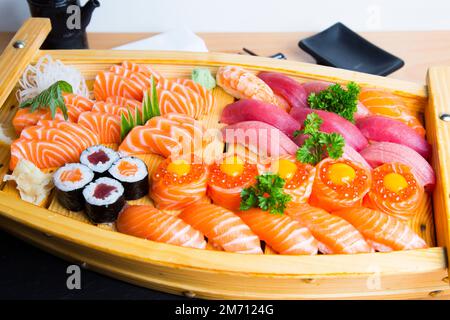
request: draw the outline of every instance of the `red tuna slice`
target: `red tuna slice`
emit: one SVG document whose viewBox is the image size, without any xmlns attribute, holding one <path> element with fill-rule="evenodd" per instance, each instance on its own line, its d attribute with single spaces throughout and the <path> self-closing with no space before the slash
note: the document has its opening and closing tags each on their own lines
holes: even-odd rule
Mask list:
<svg viewBox="0 0 450 320">
<path fill-rule="evenodd" d="M 280 130 L 289 137 L 292 137 L 294 131 L 299 129 L 300 127 L 297 121 L 292 118 L 286 111 L 274 105 L 257 100 L 251 99 L 243 99 L 226 106 L 222 113 L 220 121 L 226 124 L 234 124 L 245 121 L 261 121 L 275 127 Z"/>
<path fill-rule="evenodd" d="M 286 100 L 292 108 L 308 108 L 307 99 L 307 94 L 305 90 L 301 84 L 295 80 L 283 74 L 275 72 L 260 72 L 257 76 L 261 79 L 270 87 L 275 94 L 280 96 Z"/>
<path fill-rule="evenodd" d="M 335 84 L 336 83 L 321 81 L 313 81 L 311 82 L 307 82 L 303 84 L 303 86 L 307 94 L 307 98 L 312 93 L 318 93 L 326 89 L 330 86 Z M 367 107 L 363 106 L 365 105 L 359 101 L 358 100 L 357 106 L 357 110 L 354 116 L 355 120 L 366 117 L 370 115 L 370 112 Z"/>
<path fill-rule="evenodd" d="M 366 138 L 371 141 L 382 142 L 389 142 L 396 143 L 407 146 L 419 153 L 423 158 L 428 159 L 431 153 L 431 147 L 423 137 L 412 128 L 400 121 L 381 116 L 371 116 L 357 120 L 357 125 L 358 127 Z"/>
<path fill-rule="evenodd" d="M 302 125 L 304 122 L 308 114 L 315 113 L 320 116 L 323 121 L 323 123 L 320 130 L 324 132 L 330 133 L 334 132 L 339 133 L 344 137 L 346 143 L 358 151 L 362 150 L 368 145 L 368 141 L 356 126 L 344 118 L 334 113 L 321 110 L 307 109 L 301 108 L 291 109 L 290 115 Z"/>
<path fill-rule="evenodd" d="M 286 135 L 275 127 L 260 121 L 246 121 L 227 126 L 221 129 L 223 138 L 226 143 L 237 143 L 245 146 L 251 151 L 263 156 L 278 156 L 286 154 L 294 155 L 299 147 Z"/>
<path fill-rule="evenodd" d="M 418 153 L 409 147 L 399 144 L 388 142 L 378 142 L 372 144 L 361 152 L 361 154 L 373 168 L 375 168 L 385 163 L 400 163 L 408 166 L 420 184 L 425 187 L 430 192 L 434 187 L 436 180 L 434 171 L 430 164 Z"/>
</svg>

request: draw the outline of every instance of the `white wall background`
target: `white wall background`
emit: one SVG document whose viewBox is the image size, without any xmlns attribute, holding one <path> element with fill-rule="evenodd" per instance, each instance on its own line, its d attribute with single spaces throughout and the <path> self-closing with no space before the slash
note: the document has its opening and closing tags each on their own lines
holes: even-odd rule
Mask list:
<svg viewBox="0 0 450 320">
<path fill-rule="evenodd" d="M 95 32 L 154 32 L 165 31 L 181 25 L 186 26 L 196 32 L 283 31 L 314 31 L 322 29 L 340 20 L 357 31 L 378 30 L 429 30 L 450 29 L 450 0 L 309 0 L 150 0 L 100 0 L 102 6 L 96 10 L 88 30 Z M 15 31 L 29 15 L 27 0 L 0 0 L 0 31 Z"/>
</svg>

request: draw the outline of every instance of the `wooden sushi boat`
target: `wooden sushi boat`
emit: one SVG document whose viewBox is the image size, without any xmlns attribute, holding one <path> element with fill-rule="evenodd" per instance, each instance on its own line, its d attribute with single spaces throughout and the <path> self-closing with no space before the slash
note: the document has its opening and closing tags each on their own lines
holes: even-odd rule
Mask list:
<svg viewBox="0 0 450 320">
<path fill-rule="evenodd" d="M 242 66 L 251 71 L 267 70 L 285 73 L 301 82 L 314 79 L 344 83 L 352 80 L 364 87 L 375 87 L 387 89 L 402 99 L 410 110 L 424 116 L 428 141 L 433 147 L 432 164 L 437 176 L 437 184 L 432 196 L 424 201 L 422 211 L 410 222 L 410 226 L 427 242 L 429 249 L 350 255 L 288 256 L 275 254 L 267 247 L 263 256 L 243 255 L 214 250 L 201 250 L 185 248 L 140 239 L 90 224 L 85 217 L 65 210 L 51 196 L 42 207 L 21 201 L 15 188 L 9 183 L 2 183 L 0 194 L 0 228 L 50 252 L 91 269 L 128 282 L 166 292 L 202 298 L 273 299 L 411 298 L 439 297 L 450 293 L 447 262 L 448 258 L 450 203 L 450 67 L 431 67 L 428 76 L 428 87 L 402 81 L 337 69 L 295 62 L 215 53 L 191 53 L 87 50 L 81 51 L 46 51 L 38 49 L 51 29 L 49 20 L 33 18 L 26 21 L 0 57 L 0 122 L 6 123 L 11 121 L 18 104 L 15 93 L 19 78 L 28 64 L 35 62 L 43 55 L 49 54 L 67 64 L 77 66 L 91 85 L 96 73 L 124 60 L 147 64 L 170 76 L 188 76 L 194 67 L 201 66 L 215 71 L 219 66 L 231 64 Z M 233 99 L 217 87 L 213 93 L 216 100 L 215 111 L 205 119 L 208 126 L 217 126 L 221 109 Z M 8 172 L 9 147 L 1 145 L 0 150 L 0 179 Z M 149 168 L 154 167 L 158 160 L 150 158 L 145 160 Z"/>
</svg>

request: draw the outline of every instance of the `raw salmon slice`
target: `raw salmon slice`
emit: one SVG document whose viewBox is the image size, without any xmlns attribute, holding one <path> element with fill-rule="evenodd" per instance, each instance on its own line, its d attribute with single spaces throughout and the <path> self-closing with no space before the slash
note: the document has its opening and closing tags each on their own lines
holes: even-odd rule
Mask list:
<svg viewBox="0 0 450 320">
<path fill-rule="evenodd" d="M 241 218 L 260 239 L 264 241 L 274 250 L 280 254 L 293 255 L 313 255 L 318 253 L 318 243 L 309 230 L 298 222 L 286 215 L 279 215 L 271 214 L 260 209 L 253 208 L 247 211 L 242 211 L 238 213 Z"/>
<path fill-rule="evenodd" d="M 35 125 L 41 120 L 52 120 L 51 112 L 47 109 L 39 109 L 33 112 L 30 112 L 30 108 L 20 108 L 16 113 L 12 121 L 13 126 L 18 134 L 20 134 L 24 128 Z M 68 120 L 72 122 L 76 122 L 79 115 L 80 111 L 70 106 L 67 106 L 68 112 Z M 62 112 L 58 109 L 55 116 L 55 119 L 60 120 L 65 120 Z"/>
<path fill-rule="evenodd" d="M 359 231 L 343 218 L 331 214 L 322 209 L 313 207 L 307 204 L 293 205 L 289 205 L 285 212 L 290 217 L 309 229 L 314 237 L 319 241 L 319 250 L 325 254 L 349 254 L 373 252 L 373 248 L 369 245 Z"/>
<path fill-rule="evenodd" d="M 233 211 L 239 211 L 241 199 L 240 195 L 243 189 L 255 184 L 258 173 L 258 169 L 256 164 L 250 162 L 246 159 L 234 154 L 228 154 L 218 161 L 211 164 L 209 168 L 208 188 L 207 193 L 214 203 L 218 205 Z"/>
<path fill-rule="evenodd" d="M 179 218 L 162 212 L 154 207 L 141 205 L 142 206 L 129 206 L 120 214 L 116 222 L 116 225 L 119 232 L 153 241 L 166 243 L 186 247 L 204 249 L 206 245 L 203 234 L 192 227 Z"/>
<path fill-rule="evenodd" d="M 100 143 L 107 144 L 115 143 L 116 144 L 120 143 L 120 118 L 116 116 L 105 113 L 93 112 L 84 112 L 79 116 L 78 124 L 86 128 L 95 133 L 99 136 Z"/>
<path fill-rule="evenodd" d="M 172 80 L 174 81 L 188 87 L 197 93 L 203 99 L 205 106 L 205 113 L 206 113 L 210 112 L 213 108 L 215 102 L 214 97 L 211 91 L 208 90 L 204 87 L 198 83 L 190 79 L 184 78 L 179 78 Z"/>
<path fill-rule="evenodd" d="M 125 62 L 122 62 L 121 66 L 133 72 L 137 72 L 142 74 L 148 77 L 148 78 L 153 77 L 157 82 L 161 79 L 163 79 L 162 75 L 152 68 L 146 65 L 142 65 L 127 61 L 123 61 Z"/>
<path fill-rule="evenodd" d="M 10 168 L 12 171 L 21 159 L 27 160 L 31 162 L 41 169 L 54 168 L 62 166 L 66 163 L 77 162 L 79 159 L 80 154 L 76 148 L 62 144 L 53 142 L 21 139 L 16 139 L 11 146 L 11 153 Z"/>
<path fill-rule="evenodd" d="M 109 71 L 114 73 L 118 75 L 129 79 L 130 80 L 138 87 L 142 90 L 145 90 L 151 87 L 151 82 L 150 78 L 141 73 L 132 71 L 123 67 L 124 66 L 113 65 L 110 69 Z"/>
<path fill-rule="evenodd" d="M 313 185 L 313 189 L 310 198 L 309 203 L 315 207 L 319 207 L 327 211 L 331 211 L 340 209 L 360 206 L 364 197 L 369 191 L 371 184 L 371 174 L 370 169 L 362 167 L 346 159 L 334 160 L 330 158 L 326 158 L 316 165 L 316 174 Z"/>
<path fill-rule="evenodd" d="M 133 82 L 126 78 L 118 75 L 111 72 L 99 72 L 95 78 L 94 87 L 94 96 L 97 101 L 102 101 L 106 100 L 109 96 L 121 96 L 125 98 L 129 98 L 141 101 L 143 97 L 143 93 L 142 89 Z"/>
<path fill-rule="evenodd" d="M 156 207 L 162 210 L 181 210 L 197 202 L 208 201 L 206 194 L 206 184 L 208 175 L 207 168 L 201 161 L 201 159 L 183 157 L 173 160 L 169 158 L 162 162 L 152 176 L 152 185 L 149 196 L 154 200 Z"/>
<path fill-rule="evenodd" d="M 78 124 L 70 122 L 58 120 L 41 120 L 38 122 L 38 126 L 53 127 L 65 131 L 69 131 L 75 134 L 79 140 L 83 142 L 86 146 L 86 148 L 90 146 L 99 144 L 100 142 L 99 136 L 95 133 L 84 127 Z M 38 127 L 31 129 L 32 128 L 26 130 L 33 130 L 38 129 Z"/>
<path fill-rule="evenodd" d="M 352 224 L 365 237 L 367 242 L 372 245 L 375 250 L 383 252 L 387 252 L 395 250 L 405 250 L 426 248 L 427 246 L 424 240 L 422 239 L 403 222 L 399 219 L 379 211 L 361 207 L 355 208 L 343 209 L 332 213 L 343 218 Z"/>
<path fill-rule="evenodd" d="M 90 111 L 94 105 L 94 101 L 91 100 L 87 98 L 76 94 L 70 93 L 64 93 L 63 96 L 65 103 L 79 108 L 84 111 Z"/>
<path fill-rule="evenodd" d="M 216 205 L 205 203 L 191 205 L 185 209 L 177 216 L 187 223 L 204 234 L 208 238 L 209 242 L 217 246 L 226 251 L 239 253 L 256 254 L 263 254 L 260 245 L 260 240 L 242 220 L 235 213 Z"/>
<path fill-rule="evenodd" d="M 95 103 L 92 109 L 93 112 L 106 113 L 114 116 L 118 116 L 120 118 L 123 114 L 127 119 L 129 110 L 134 117 L 135 114 L 135 108 L 134 108 L 130 106 L 123 106 L 107 102 L 100 101 Z M 138 111 L 141 111 L 140 107 Z"/>
<path fill-rule="evenodd" d="M 137 107 L 140 111 L 142 107 L 142 103 L 140 101 L 133 99 L 126 98 L 118 96 L 111 96 L 107 98 L 105 102 L 110 103 L 124 107 L 131 107 L 134 111 Z"/>
<path fill-rule="evenodd" d="M 165 90 L 175 93 L 184 98 L 184 101 L 188 104 L 188 108 L 193 111 L 193 117 L 197 119 L 201 116 L 207 113 L 208 108 L 204 99 L 194 90 L 189 87 L 172 80 L 165 80 L 158 83 L 158 89 L 161 93 Z M 161 103 L 165 101 L 161 99 Z M 160 111 L 164 114 L 168 113 Z M 163 108 L 160 109 L 163 110 Z"/>
<path fill-rule="evenodd" d="M 415 214 L 417 209 L 424 194 L 424 188 L 420 185 L 408 166 L 397 163 L 388 163 L 375 168 L 372 172 L 372 186 L 365 199 L 365 205 L 369 207 L 397 217 L 406 220 L 412 218 Z"/>
<path fill-rule="evenodd" d="M 20 136 L 20 138 L 28 140 L 37 140 L 57 143 L 59 144 L 63 144 L 76 150 L 80 153 L 88 147 L 83 140 L 79 139 L 73 131 L 69 130 L 62 130 L 54 127 L 36 126 L 32 126 L 34 127 L 29 127 L 23 130 Z"/>
</svg>

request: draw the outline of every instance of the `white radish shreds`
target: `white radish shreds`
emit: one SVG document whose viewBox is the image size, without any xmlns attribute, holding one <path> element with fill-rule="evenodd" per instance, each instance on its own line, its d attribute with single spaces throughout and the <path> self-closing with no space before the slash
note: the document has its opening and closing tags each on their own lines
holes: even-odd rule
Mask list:
<svg viewBox="0 0 450 320">
<path fill-rule="evenodd" d="M 20 103 L 36 96 L 56 82 L 62 80 L 68 82 L 72 87 L 73 93 L 89 98 L 89 92 L 85 80 L 80 71 L 73 67 L 64 65 L 60 60 L 55 60 L 49 55 L 45 55 L 39 59 L 36 65 L 28 65 L 24 72 L 21 80 L 18 81 L 21 88 L 17 92 L 17 98 Z"/>
</svg>

